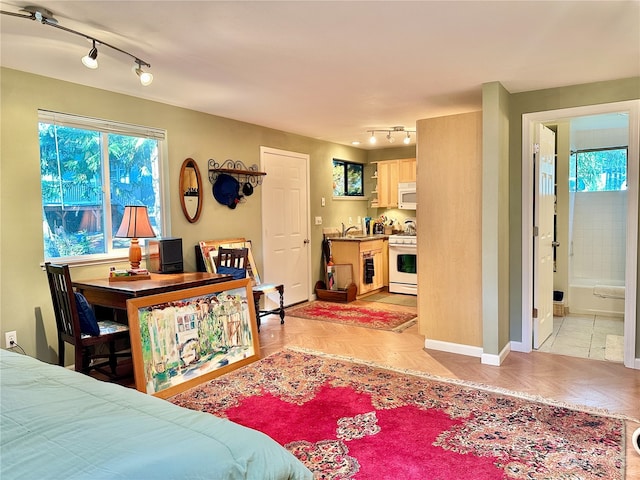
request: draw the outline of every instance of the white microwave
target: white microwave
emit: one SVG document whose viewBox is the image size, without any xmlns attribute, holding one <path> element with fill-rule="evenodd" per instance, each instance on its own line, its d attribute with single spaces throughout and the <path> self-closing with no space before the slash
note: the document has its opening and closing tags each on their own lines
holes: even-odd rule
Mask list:
<svg viewBox="0 0 640 480">
<path fill-rule="evenodd" d="M 416 182 L 400 182 L 398 185 L 398 209 L 416 210 L 417 201 L 416 192 Z"/>
</svg>

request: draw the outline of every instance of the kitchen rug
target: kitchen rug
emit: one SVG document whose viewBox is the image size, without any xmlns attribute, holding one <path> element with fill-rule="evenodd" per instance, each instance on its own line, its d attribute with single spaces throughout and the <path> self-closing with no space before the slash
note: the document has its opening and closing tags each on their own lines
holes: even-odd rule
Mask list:
<svg viewBox="0 0 640 480">
<path fill-rule="evenodd" d="M 365 305 L 344 304 L 322 301 L 313 301 L 300 306 L 292 307 L 286 311 L 287 316 L 336 323 L 353 326 L 358 326 L 376 329 L 400 332 L 416 323 L 417 317 L 415 313 L 392 310 L 388 308 L 382 308 L 371 304 Z"/>
<path fill-rule="evenodd" d="M 422 373 L 395 370 L 352 359 L 297 349 L 285 349 L 235 371 L 172 397 L 168 400 L 180 406 L 216 415 L 265 433 L 289 450 L 313 472 L 316 479 L 335 480 L 435 479 L 444 480 L 569 479 L 582 480 L 623 480 L 625 467 L 624 431 L 626 420 L 594 409 L 582 409 L 533 396 L 468 382 L 449 380 Z"/>
</svg>

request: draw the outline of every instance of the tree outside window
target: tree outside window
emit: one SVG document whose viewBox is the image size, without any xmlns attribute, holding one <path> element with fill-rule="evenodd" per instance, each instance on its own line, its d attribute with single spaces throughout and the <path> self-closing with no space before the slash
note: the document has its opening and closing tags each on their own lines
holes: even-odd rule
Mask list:
<svg viewBox="0 0 640 480">
<path fill-rule="evenodd" d="M 361 164 L 337 159 L 333 159 L 333 196 L 364 196 L 363 179 L 363 165 Z"/>
<path fill-rule="evenodd" d="M 627 184 L 627 147 L 580 150 L 571 152 L 569 170 L 569 191 L 584 192 L 613 191 L 626 190 Z"/>
<path fill-rule="evenodd" d="M 156 235 L 162 235 L 162 223 L 159 155 L 161 139 L 138 136 L 134 132 L 130 135 L 98 130 L 89 120 L 87 128 L 79 128 L 83 118 L 75 118 L 73 127 L 62 122 L 52 121 L 46 116 L 39 122 L 40 156 L 42 194 L 44 259 L 107 256 L 129 247 L 129 239 L 113 238 L 122 220 L 125 205 L 146 205 Z M 126 130 L 126 126 L 119 125 L 119 130 Z"/>
</svg>

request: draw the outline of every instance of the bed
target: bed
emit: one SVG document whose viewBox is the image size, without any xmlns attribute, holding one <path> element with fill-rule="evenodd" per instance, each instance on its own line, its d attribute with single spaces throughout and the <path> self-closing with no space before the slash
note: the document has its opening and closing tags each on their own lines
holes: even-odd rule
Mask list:
<svg viewBox="0 0 640 480">
<path fill-rule="evenodd" d="M 161 399 L 115 384 L 109 384 L 61 367 L 47 364 L 27 356 L 0 349 L 0 478 L 5 479 L 153 479 L 210 479 L 215 480 L 238 479 L 312 479 L 312 474 L 290 453 L 266 435 L 212 415 L 181 408 Z"/>
</svg>

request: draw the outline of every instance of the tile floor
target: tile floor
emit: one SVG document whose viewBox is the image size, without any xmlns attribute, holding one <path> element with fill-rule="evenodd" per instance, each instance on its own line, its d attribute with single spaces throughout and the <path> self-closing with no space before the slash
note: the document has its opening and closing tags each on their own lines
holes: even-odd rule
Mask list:
<svg viewBox="0 0 640 480">
<path fill-rule="evenodd" d="M 596 315 L 584 315 L 573 314 L 563 317 L 554 317 L 554 327 L 552 335 L 544 342 L 538 351 L 591 359 L 605 360 L 605 348 L 607 341 L 607 335 L 613 335 L 622 336 L 624 328 L 623 318 L 611 317 Z M 608 353 L 607 357 L 612 356 Z"/>
</svg>

